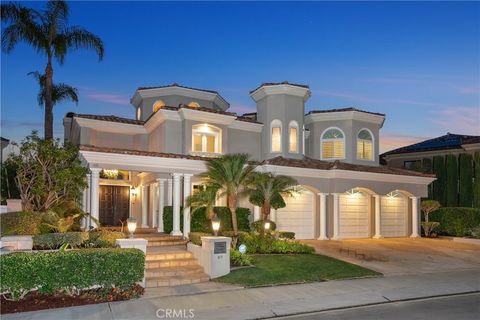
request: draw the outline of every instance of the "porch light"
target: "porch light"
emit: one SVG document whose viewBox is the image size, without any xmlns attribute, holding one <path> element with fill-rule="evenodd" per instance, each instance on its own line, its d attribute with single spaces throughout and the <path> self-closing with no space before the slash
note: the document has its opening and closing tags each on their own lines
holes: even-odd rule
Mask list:
<svg viewBox="0 0 480 320">
<path fill-rule="evenodd" d="M 391 192 L 386 195 L 387 197 L 391 199 L 396 198 L 399 194 L 397 190 L 395 190 Z"/>
<path fill-rule="evenodd" d="M 217 236 L 220 228 L 220 221 L 221 221 L 218 217 L 216 213 L 212 220 L 212 228 L 214 232 L 215 236 Z"/>
<path fill-rule="evenodd" d="M 352 189 L 346 192 L 346 194 L 351 198 L 355 198 L 359 196 L 360 195 L 360 191 L 359 193 L 356 189 Z"/>
<path fill-rule="evenodd" d="M 264 227 L 265 231 L 269 231 L 270 227 L 270 225 L 271 225 L 269 221 L 266 221 L 264 225 Z"/>
<path fill-rule="evenodd" d="M 132 186 L 130 190 L 130 192 L 132 197 L 136 197 L 137 195 L 137 190 L 136 188 Z"/>
<path fill-rule="evenodd" d="M 137 220 L 134 218 L 128 218 L 127 221 L 127 227 L 130 234 L 130 236 L 128 237 L 132 238 L 134 237 L 134 233 L 136 229 L 137 225 Z"/>
</svg>

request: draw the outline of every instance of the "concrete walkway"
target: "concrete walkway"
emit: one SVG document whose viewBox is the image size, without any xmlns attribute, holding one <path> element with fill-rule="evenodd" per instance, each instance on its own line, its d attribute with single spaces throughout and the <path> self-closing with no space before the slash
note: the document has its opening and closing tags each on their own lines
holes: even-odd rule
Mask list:
<svg viewBox="0 0 480 320">
<path fill-rule="evenodd" d="M 165 313 L 173 309 L 179 312 L 184 312 L 184 318 L 188 318 L 190 309 L 195 315 L 194 319 L 252 319 L 278 316 L 372 304 L 380 304 L 428 297 L 480 291 L 480 269 L 465 271 L 454 271 L 434 273 L 413 274 L 385 277 L 323 282 L 307 284 L 258 288 L 205 293 L 192 295 L 147 298 L 130 301 L 33 312 L 2 316 L 2 320 L 23 319 L 43 319 L 47 320 L 58 319 L 152 319 L 166 318 Z"/>
</svg>

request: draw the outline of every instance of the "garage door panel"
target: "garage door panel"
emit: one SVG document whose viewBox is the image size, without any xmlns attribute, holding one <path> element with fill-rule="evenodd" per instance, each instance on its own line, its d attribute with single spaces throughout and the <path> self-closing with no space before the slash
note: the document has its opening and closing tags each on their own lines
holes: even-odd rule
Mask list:
<svg viewBox="0 0 480 320">
<path fill-rule="evenodd" d="M 313 219 L 314 201 L 314 194 L 308 190 L 302 188 L 300 190 L 300 194 L 293 197 L 286 197 L 285 199 L 286 207 L 277 210 L 276 218 L 277 230 L 282 231 L 288 231 L 295 232 L 296 239 L 314 239 L 314 225 Z"/>
<path fill-rule="evenodd" d="M 341 195 L 339 200 L 340 206 L 340 217 L 339 221 L 340 233 L 340 238 L 365 238 L 370 236 L 369 223 L 369 196 L 362 193 L 358 193 L 354 195 Z"/>
<path fill-rule="evenodd" d="M 396 197 L 382 196 L 381 201 L 381 235 L 385 237 L 401 237 L 406 236 L 406 218 L 405 214 L 406 210 L 406 201 L 405 197 L 398 196 Z"/>
</svg>

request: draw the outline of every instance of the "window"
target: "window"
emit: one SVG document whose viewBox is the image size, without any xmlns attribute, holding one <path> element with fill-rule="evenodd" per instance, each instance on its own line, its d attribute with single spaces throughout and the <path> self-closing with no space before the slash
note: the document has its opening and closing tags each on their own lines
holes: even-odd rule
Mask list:
<svg viewBox="0 0 480 320">
<path fill-rule="evenodd" d="M 271 122 L 271 152 L 274 153 L 281 152 L 282 150 L 282 124 L 280 120 L 276 119 Z"/>
<path fill-rule="evenodd" d="M 289 125 L 289 152 L 292 153 L 298 153 L 298 123 L 295 121 L 291 121 Z"/>
<path fill-rule="evenodd" d="M 330 128 L 325 130 L 321 138 L 321 159 L 327 160 L 334 159 L 345 159 L 345 135 L 340 129 L 336 128 Z"/>
<path fill-rule="evenodd" d="M 141 120 L 141 109 L 142 108 L 138 107 L 136 113 L 137 120 Z"/>
<path fill-rule="evenodd" d="M 192 126 L 192 151 L 202 153 L 221 153 L 221 131 L 219 128 L 206 124 L 201 124 Z"/>
<path fill-rule="evenodd" d="M 404 168 L 410 170 L 421 171 L 422 169 L 422 161 L 420 160 L 411 160 L 407 161 L 404 161 Z"/>
<path fill-rule="evenodd" d="M 153 105 L 153 111 L 154 113 L 161 109 L 161 108 L 165 107 L 166 104 L 161 100 L 156 101 Z"/>
<path fill-rule="evenodd" d="M 199 103 L 193 101 L 189 103 L 188 106 L 192 108 L 200 108 L 200 107 Z"/>
<path fill-rule="evenodd" d="M 362 160 L 367 160 L 372 161 L 373 159 L 373 136 L 369 130 L 367 129 L 363 129 L 359 131 L 357 138 L 357 159 Z"/>
</svg>

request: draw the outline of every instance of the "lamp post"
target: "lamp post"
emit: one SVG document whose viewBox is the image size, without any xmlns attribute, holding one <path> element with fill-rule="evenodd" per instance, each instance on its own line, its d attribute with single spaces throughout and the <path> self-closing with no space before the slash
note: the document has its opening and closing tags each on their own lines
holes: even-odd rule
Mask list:
<svg viewBox="0 0 480 320">
<path fill-rule="evenodd" d="M 269 231 L 270 227 L 270 225 L 271 225 L 269 221 L 266 221 L 264 225 L 264 227 L 265 231 Z"/>
<path fill-rule="evenodd" d="M 211 222 L 212 224 L 212 228 L 214 232 L 215 236 L 217 236 L 220 228 L 220 220 L 217 215 L 218 214 L 215 214 Z"/>
<path fill-rule="evenodd" d="M 137 225 L 137 220 L 134 218 L 128 218 L 127 221 L 127 226 L 129 233 L 130 233 L 129 238 L 134 238 L 134 233 L 136 229 Z"/>
</svg>

